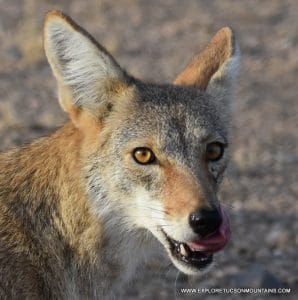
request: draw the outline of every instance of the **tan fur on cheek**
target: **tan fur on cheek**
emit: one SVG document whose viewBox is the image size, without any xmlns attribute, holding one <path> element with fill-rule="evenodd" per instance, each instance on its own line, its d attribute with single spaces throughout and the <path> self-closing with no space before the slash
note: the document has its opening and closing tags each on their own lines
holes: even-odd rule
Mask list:
<svg viewBox="0 0 298 300">
<path fill-rule="evenodd" d="M 205 204 L 204 198 L 201 196 L 201 192 L 198 185 L 194 179 L 185 171 L 173 166 L 164 166 L 163 171 L 164 181 L 162 189 L 162 199 L 165 211 L 166 211 L 170 218 L 174 218 L 174 219 L 189 215 L 189 214 Z"/>
<path fill-rule="evenodd" d="M 68 111 L 70 118 L 77 129 L 78 129 L 81 142 L 81 148 L 85 153 L 84 149 L 89 151 L 97 147 L 98 143 L 98 136 L 101 130 L 101 127 L 98 121 L 97 121 L 92 113 L 86 110 L 82 110 L 73 105 Z"/>
<path fill-rule="evenodd" d="M 92 143 L 92 140 L 95 140 L 96 137 L 99 133 L 101 128 L 99 122 L 95 119 L 93 115 L 92 115 L 86 111 L 82 111 L 79 118 L 77 125 L 84 135 L 85 139 L 89 139 L 87 140 Z"/>
</svg>

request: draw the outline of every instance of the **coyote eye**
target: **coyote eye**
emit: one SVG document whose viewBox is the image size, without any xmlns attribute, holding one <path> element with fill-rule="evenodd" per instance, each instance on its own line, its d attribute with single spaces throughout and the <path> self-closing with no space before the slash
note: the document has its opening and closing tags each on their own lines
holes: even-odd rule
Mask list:
<svg viewBox="0 0 298 300">
<path fill-rule="evenodd" d="M 138 147 L 133 150 L 133 157 L 136 162 L 140 164 L 149 164 L 154 162 L 155 160 L 155 156 L 152 150 L 148 148 L 144 147 Z"/>
<path fill-rule="evenodd" d="M 207 144 L 206 155 L 207 160 L 212 161 L 216 161 L 220 159 L 223 155 L 224 151 L 224 145 L 220 143 L 216 142 Z"/>
</svg>

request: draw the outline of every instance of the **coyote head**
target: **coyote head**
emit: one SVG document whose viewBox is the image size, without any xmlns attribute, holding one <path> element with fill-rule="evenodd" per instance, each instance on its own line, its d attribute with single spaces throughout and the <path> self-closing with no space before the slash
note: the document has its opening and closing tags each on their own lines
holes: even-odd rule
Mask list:
<svg viewBox="0 0 298 300">
<path fill-rule="evenodd" d="M 81 161 L 84 186 L 90 198 L 90 204 L 108 230 L 122 233 L 140 230 L 150 232 L 159 240 L 178 269 L 188 274 L 198 274 L 211 264 L 213 253 L 223 248 L 229 239 L 230 231 L 227 214 L 217 199 L 217 191 L 228 162 L 229 154 L 228 128 L 229 124 L 229 104 L 238 67 L 239 51 L 231 28 L 224 28 L 217 32 L 206 48 L 194 58 L 178 76 L 172 84 L 145 83 L 127 74 L 107 51 L 100 45 L 84 30 L 63 14 L 55 10 L 47 14 L 45 25 L 45 48 L 48 59 L 58 83 L 60 104 L 82 136 Z"/>
</svg>

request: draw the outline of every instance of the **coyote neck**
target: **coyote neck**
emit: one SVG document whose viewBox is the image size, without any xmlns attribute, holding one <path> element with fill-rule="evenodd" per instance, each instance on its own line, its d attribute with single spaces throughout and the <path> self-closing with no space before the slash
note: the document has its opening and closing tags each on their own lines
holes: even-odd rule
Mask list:
<svg viewBox="0 0 298 300">
<path fill-rule="evenodd" d="M 0 175 L 1 182 L 10 187 L 3 196 L 7 199 L 7 204 L 12 210 L 17 206 L 19 214 L 16 218 L 16 222 L 21 222 L 26 226 L 28 220 L 31 228 L 24 228 L 25 231 L 31 230 L 40 237 L 51 234 L 62 236 L 77 253 L 81 255 L 96 251 L 96 244 L 100 237 L 100 225 L 87 203 L 87 197 L 82 187 L 81 179 L 82 175 L 80 161 L 80 144 L 82 137 L 79 131 L 69 122 L 49 137 L 40 139 L 29 145 L 0 155 L 0 166 L 3 171 Z"/>
</svg>

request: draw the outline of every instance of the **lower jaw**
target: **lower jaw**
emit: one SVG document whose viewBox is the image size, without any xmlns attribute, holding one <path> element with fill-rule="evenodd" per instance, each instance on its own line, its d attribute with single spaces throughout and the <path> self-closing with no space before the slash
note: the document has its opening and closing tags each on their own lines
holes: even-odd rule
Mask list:
<svg viewBox="0 0 298 300">
<path fill-rule="evenodd" d="M 187 275 L 194 276 L 200 276 L 207 273 L 212 268 L 213 264 L 211 262 L 207 264 L 202 267 L 201 265 L 199 266 L 190 263 L 186 263 L 178 259 L 172 255 L 170 254 L 171 261 L 178 270 Z"/>
<path fill-rule="evenodd" d="M 187 256 L 181 255 L 181 253 L 178 253 L 174 250 L 170 249 L 171 255 L 173 258 L 175 260 L 180 264 L 187 268 L 187 269 L 191 269 L 192 271 L 197 272 L 205 270 L 208 266 L 210 266 L 213 261 L 213 256 L 212 254 L 208 254 L 193 252 L 188 254 Z"/>
<path fill-rule="evenodd" d="M 183 270 L 189 270 L 193 274 L 205 270 L 209 266 L 210 266 L 213 260 L 213 255 L 202 252 L 197 251 L 193 251 L 184 243 L 179 242 L 174 240 L 169 237 L 164 233 L 169 244 L 169 248 L 172 259 L 177 267 L 179 268 L 182 266 Z M 188 273 L 190 272 L 185 272 Z"/>
</svg>

